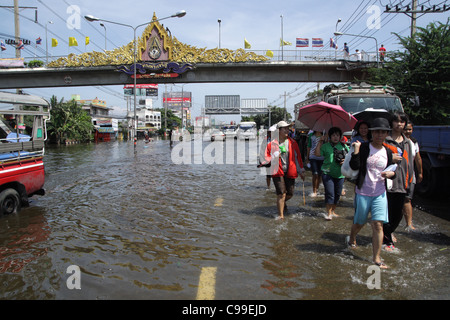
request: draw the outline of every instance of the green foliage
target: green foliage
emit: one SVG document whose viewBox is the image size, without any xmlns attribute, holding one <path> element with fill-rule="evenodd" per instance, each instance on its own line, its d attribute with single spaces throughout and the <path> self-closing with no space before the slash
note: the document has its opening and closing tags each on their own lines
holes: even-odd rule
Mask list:
<svg viewBox="0 0 450 320">
<path fill-rule="evenodd" d="M 58 144 L 67 139 L 82 141 L 90 141 L 92 138 L 93 125 L 92 124 L 91 118 L 88 113 L 82 110 L 81 106 L 77 105 L 76 101 L 72 100 L 64 103 L 62 98 L 58 103 L 56 96 L 52 96 L 50 101 L 51 105 L 51 118 L 48 127 L 49 134 L 54 135 L 58 143 Z"/>
<path fill-rule="evenodd" d="M 285 115 L 285 108 L 278 107 L 272 106 L 268 106 L 271 110 L 271 117 L 270 121 L 272 125 L 282 120 L 289 122 L 291 121 L 291 114 L 288 112 L 286 112 L 286 120 L 284 119 Z M 260 114 L 253 116 L 242 116 L 242 121 L 254 121 L 257 125 L 258 129 L 262 124 L 266 128 L 270 127 L 269 126 L 269 114 L 267 113 L 265 114 Z"/>
<path fill-rule="evenodd" d="M 42 67 L 44 64 L 44 62 L 40 60 L 32 60 L 27 63 L 26 63 L 28 67 L 33 68 L 38 67 Z"/>
<path fill-rule="evenodd" d="M 178 117 L 174 115 L 173 111 L 168 109 L 167 112 L 167 129 L 174 129 L 174 127 L 178 127 L 177 126 L 181 128 L 181 119 Z M 165 120 L 166 114 L 166 112 L 164 108 L 158 108 L 160 109 L 156 109 L 156 110 L 161 112 L 161 129 L 157 130 L 160 135 L 164 134 L 165 129 L 164 126 L 166 122 Z"/>
<path fill-rule="evenodd" d="M 382 69 L 371 69 L 371 83 L 392 85 L 397 91 L 407 93 L 401 96 L 405 111 L 416 125 L 450 125 L 450 32 L 449 19 L 446 24 L 438 22 L 429 24 L 426 28 L 419 28 L 414 38 L 397 36 L 405 51 L 390 52 L 387 56 L 387 61 Z M 420 106 L 415 105 L 411 99 L 415 92 L 420 98 Z"/>
</svg>

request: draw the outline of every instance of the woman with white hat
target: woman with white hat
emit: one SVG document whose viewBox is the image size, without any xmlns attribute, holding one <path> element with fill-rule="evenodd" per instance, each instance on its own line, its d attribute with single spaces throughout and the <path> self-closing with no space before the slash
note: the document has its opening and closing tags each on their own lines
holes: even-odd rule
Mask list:
<svg viewBox="0 0 450 320">
<path fill-rule="evenodd" d="M 293 196 L 295 181 L 299 174 L 304 181 L 304 171 L 302 159 L 298 145 L 295 140 L 294 140 L 288 136 L 290 127 L 291 125 L 284 121 L 277 122 L 277 130 L 272 133 L 272 141 L 266 146 L 265 159 L 267 163 L 271 162 L 271 167 L 272 179 L 276 190 L 277 198 L 278 219 L 283 219 L 286 203 Z"/>
</svg>

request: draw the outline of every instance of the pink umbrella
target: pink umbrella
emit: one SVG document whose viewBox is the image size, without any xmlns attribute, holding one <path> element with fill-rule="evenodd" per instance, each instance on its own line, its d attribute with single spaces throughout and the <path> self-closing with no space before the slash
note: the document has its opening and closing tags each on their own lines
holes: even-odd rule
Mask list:
<svg viewBox="0 0 450 320">
<path fill-rule="evenodd" d="M 357 122 L 357 119 L 338 105 L 333 105 L 322 101 L 318 103 L 307 105 L 299 109 L 298 119 L 312 130 L 321 132 L 325 130 L 327 132 L 332 127 L 338 127 L 344 132 L 352 130 Z"/>
</svg>

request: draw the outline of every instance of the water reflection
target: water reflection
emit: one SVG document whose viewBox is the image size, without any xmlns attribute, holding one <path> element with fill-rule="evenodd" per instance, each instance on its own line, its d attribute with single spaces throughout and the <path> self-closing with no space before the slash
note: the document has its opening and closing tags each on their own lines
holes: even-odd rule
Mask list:
<svg viewBox="0 0 450 320">
<path fill-rule="evenodd" d="M 147 144 L 139 141 L 136 154 L 132 143 L 120 142 L 47 148 L 46 159 L 46 195 L 37 199 L 19 215 L 0 219 L 1 241 L 2 298 L 14 299 L 195 299 L 201 268 L 210 266 L 217 267 L 215 299 L 397 299 L 448 298 L 449 222 L 414 209 L 416 232 L 408 232 L 400 228 L 398 234 L 400 253 L 389 255 L 383 252 L 383 257 L 391 268 L 382 274 L 382 290 L 369 290 L 366 285 L 371 256 L 371 228 L 365 227 L 358 238 L 359 250 L 351 253 L 343 243 L 351 227 L 353 194 L 350 184 L 340 206 L 341 217 L 330 222 L 324 220 L 323 198 L 307 198 L 303 207 L 302 186 L 298 185 L 293 199 L 288 202 L 289 210 L 284 221 L 276 221 L 275 191 L 266 191 L 265 174 L 261 175 L 255 164 L 173 164 L 168 141 L 157 141 Z M 68 290 L 66 268 L 77 264 L 81 269 L 81 290 Z M 311 189 L 309 173 L 305 185 L 307 191 Z"/>
</svg>

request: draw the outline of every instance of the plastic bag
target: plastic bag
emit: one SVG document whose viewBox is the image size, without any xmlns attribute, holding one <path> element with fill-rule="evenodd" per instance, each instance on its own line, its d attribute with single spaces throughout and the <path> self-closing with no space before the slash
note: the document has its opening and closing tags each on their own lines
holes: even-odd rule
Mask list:
<svg viewBox="0 0 450 320">
<path fill-rule="evenodd" d="M 359 171 L 359 170 L 352 170 L 349 164 L 352 154 L 354 151 L 353 145 L 347 154 L 346 154 L 343 165 L 342 164 L 341 171 L 342 175 L 349 179 L 356 179 L 358 175 Z"/>
</svg>

